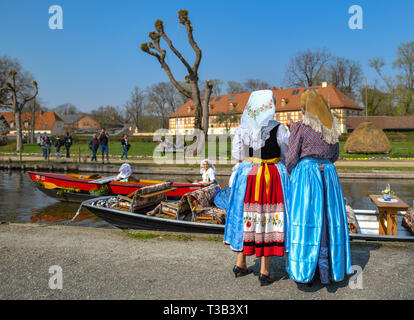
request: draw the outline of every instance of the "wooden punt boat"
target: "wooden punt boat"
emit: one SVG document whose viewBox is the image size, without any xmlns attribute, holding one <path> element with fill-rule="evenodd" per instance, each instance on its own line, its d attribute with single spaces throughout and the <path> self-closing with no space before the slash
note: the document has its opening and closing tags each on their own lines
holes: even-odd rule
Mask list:
<svg viewBox="0 0 414 320">
<path fill-rule="evenodd" d="M 124 229 L 136 229 L 183 232 L 203 233 L 224 234 L 225 225 L 205 222 L 193 222 L 188 220 L 174 219 L 158 216 L 149 216 L 144 213 L 153 208 L 147 208 L 137 212 L 131 212 L 112 208 L 100 207 L 93 205 L 94 200 L 101 199 L 106 199 L 109 197 L 101 197 L 93 200 L 86 200 L 81 205 L 98 217 L 119 228 Z M 379 235 L 379 231 L 378 213 L 374 210 L 365 210 L 353 209 L 356 218 L 357 232 L 348 234 L 351 240 L 386 241 L 414 241 L 414 236 L 400 224 L 405 212 L 398 212 L 398 234 L 395 236 L 383 235 Z"/>
<path fill-rule="evenodd" d="M 60 174 L 43 172 L 35 172 L 29 171 L 28 173 L 32 181 L 36 182 L 38 189 L 48 195 L 62 201 L 81 202 L 85 200 L 97 197 L 97 193 L 93 194 L 89 193 L 93 190 L 97 191 L 103 186 L 107 186 L 107 195 L 128 195 L 143 187 L 158 184 L 165 181 L 147 180 L 141 179 L 127 182 L 115 181 L 115 180 L 104 182 L 106 178 L 112 178 L 98 175 Z M 197 190 L 203 187 L 202 185 L 185 182 L 174 182 L 172 191 L 168 192 L 167 196 L 171 199 L 178 199 L 186 193 Z"/>
<path fill-rule="evenodd" d="M 95 206 L 92 203 L 98 200 L 104 200 L 111 197 L 100 197 L 93 199 L 84 201 L 81 205 L 95 215 L 116 227 L 123 229 L 133 229 L 154 230 L 180 232 L 199 233 L 224 234 L 224 225 L 219 224 L 196 222 L 185 220 L 176 220 L 163 217 L 146 215 L 146 213 L 154 208 L 154 206 L 142 209 L 136 212 L 131 212 L 122 210 Z"/>
</svg>

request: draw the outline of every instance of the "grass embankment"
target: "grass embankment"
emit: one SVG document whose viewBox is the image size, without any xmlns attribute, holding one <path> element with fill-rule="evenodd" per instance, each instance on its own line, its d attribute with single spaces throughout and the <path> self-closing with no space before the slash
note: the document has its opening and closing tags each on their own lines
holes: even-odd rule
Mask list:
<svg viewBox="0 0 414 320">
<path fill-rule="evenodd" d="M 414 159 L 414 134 L 413 138 L 405 141 L 391 141 L 392 151 L 388 154 L 348 154 L 344 152 L 345 141 L 340 141 L 340 158 L 349 159 L 358 159 L 383 158 L 395 158 Z M 144 157 L 152 157 L 156 146 L 158 145 L 158 142 L 150 142 L 136 141 L 131 143 L 131 147 L 128 153 L 129 157 L 133 156 Z M 71 155 L 75 156 L 79 154 L 92 154 L 91 150 L 88 147 L 88 142 L 84 141 L 80 141 L 73 144 L 70 150 Z M 109 154 L 115 156 L 121 156 L 122 152 L 122 148 L 119 141 L 109 141 Z M 23 154 L 31 154 L 35 153 L 42 154 L 42 150 L 38 144 L 24 144 Z M 231 141 L 227 142 L 226 150 L 220 150 L 218 141 L 216 143 L 216 155 L 224 156 L 230 159 L 231 155 Z M 14 153 L 16 146 L 15 142 L 10 142 L 9 144 L 0 146 L 0 152 L 9 153 L 9 152 Z M 205 157 L 207 157 L 209 153 L 209 147 L 206 142 L 205 153 Z M 62 155 L 66 154 L 66 150 L 64 146 L 59 150 Z M 51 152 L 54 156 L 54 147 L 52 147 Z M 98 151 L 98 155 L 100 155 L 100 151 Z"/>
</svg>

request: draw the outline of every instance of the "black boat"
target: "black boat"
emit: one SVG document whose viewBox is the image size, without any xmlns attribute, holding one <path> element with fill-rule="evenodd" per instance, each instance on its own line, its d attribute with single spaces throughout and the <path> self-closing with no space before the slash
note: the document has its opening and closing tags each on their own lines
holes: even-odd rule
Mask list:
<svg viewBox="0 0 414 320">
<path fill-rule="evenodd" d="M 99 200 L 104 200 L 111 197 L 101 197 L 82 202 L 81 206 L 87 209 L 98 217 L 119 228 L 124 229 L 136 229 L 151 230 L 168 231 L 181 232 L 198 233 L 223 234 L 225 225 L 221 224 L 195 222 L 183 220 L 176 220 L 165 218 L 145 215 L 145 213 L 153 209 L 156 205 L 144 208 L 136 212 L 130 212 L 122 210 L 96 206 L 91 204 Z"/>
</svg>

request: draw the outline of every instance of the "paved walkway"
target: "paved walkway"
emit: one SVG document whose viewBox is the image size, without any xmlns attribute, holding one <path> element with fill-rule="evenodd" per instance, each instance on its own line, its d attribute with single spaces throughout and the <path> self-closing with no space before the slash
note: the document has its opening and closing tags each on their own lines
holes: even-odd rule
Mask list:
<svg viewBox="0 0 414 320">
<path fill-rule="evenodd" d="M 128 237 L 126 233 L 117 229 L 106 229 L 64 226 L 48 226 L 36 224 L 1 224 L 0 229 L 0 299 L 202 299 L 220 300 L 227 299 L 268 299 L 272 300 L 287 299 L 376 299 L 382 300 L 414 298 L 414 266 L 412 262 L 414 257 L 414 243 L 375 243 L 351 242 L 352 264 L 362 266 L 362 289 L 350 289 L 348 277 L 345 281 L 326 287 L 316 283 L 313 287 L 299 286 L 289 279 L 285 271 L 285 257 L 272 259 L 271 275 L 279 280 L 267 287 L 260 287 L 257 277 L 259 270 L 258 258 L 248 257 L 248 265 L 255 273 L 235 280 L 231 270 L 235 260 L 235 254 L 216 237 L 159 233 L 161 237 L 146 240 Z M 50 272 L 49 268 L 54 265 L 62 267 L 63 281 L 62 289 L 49 289 Z"/>
</svg>

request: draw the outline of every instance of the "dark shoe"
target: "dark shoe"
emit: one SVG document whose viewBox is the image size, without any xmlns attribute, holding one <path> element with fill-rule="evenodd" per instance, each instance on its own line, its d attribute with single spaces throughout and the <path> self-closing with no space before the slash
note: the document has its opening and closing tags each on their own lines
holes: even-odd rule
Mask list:
<svg viewBox="0 0 414 320">
<path fill-rule="evenodd" d="M 236 278 L 242 276 L 248 275 L 249 274 L 253 272 L 247 268 L 246 269 L 238 267 L 236 264 L 233 268 L 233 272 L 234 272 Z"/>
<path fill-rule="evenodd" d="M 270 284 L 274 282 L 275 280 L 273 279 L 269 276 L 265 275 L 261 273 L 260 272 L 259 279 L 261 286 L 265 286 Z"/>
</svg>

